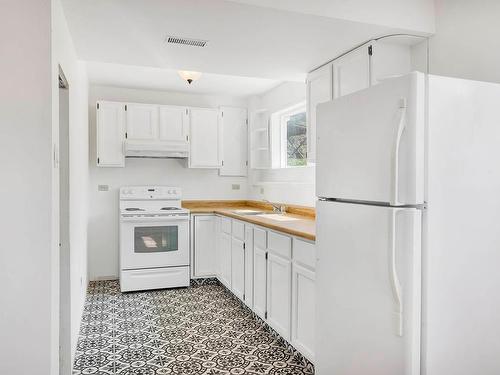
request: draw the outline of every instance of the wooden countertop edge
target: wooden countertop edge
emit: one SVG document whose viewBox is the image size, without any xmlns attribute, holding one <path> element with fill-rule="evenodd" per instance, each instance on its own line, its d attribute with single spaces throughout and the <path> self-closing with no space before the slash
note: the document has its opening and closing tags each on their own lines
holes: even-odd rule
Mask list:
<svg viewBox="0 0 500 375">
<path fill-rule="evenodd" d="M 260 217 L 254 217 L 250 215 L 239 215 L 230 211 L 240 209 L 250 209 L 252 208 L 272 212 L 272 206 L 264 202 L 241 200 L 212 200 L 208 201 L 196 200 L 182 201 L 182 207 L 190 210 L 192 214 L 217 214 L 246 222 L 280 232 L 312 241 L 316 241 L 316 237 L 314 233 L 302 231 L 298 229 L 291 228 L 284 223 L 270 223 L 271 219 L 267 219 Z M 287 205 L 287 214 L 300 220 L 314 222 L 315 218 L 315 208 L 291 205 Z"/>
<path fill-rule="evenodd" d="M 264 221 L 260 218 L 256 218 L 250 215 L 241 215 L 235 214 L 222 210 L 215 210 L 213 214 L 217 214 L 229 217 L 252 224 L 267 228 L 273 230 L 309 240 L 314 241 L 316 240 L 316 236 L 310 233 L 279 225 L 270 223 L 268 221 Z M 307 218 L 299 218 L 305 220 L 311 220 L 313 219 Z M 294 215 L 292 216 L 296 217 L 299 215 Z"/>
</svg>

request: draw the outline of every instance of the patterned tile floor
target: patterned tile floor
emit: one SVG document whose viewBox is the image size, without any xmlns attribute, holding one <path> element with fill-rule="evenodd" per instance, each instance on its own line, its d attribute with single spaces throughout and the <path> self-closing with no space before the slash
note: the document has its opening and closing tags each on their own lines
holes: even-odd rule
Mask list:
<svg viewBox="0 0 500 375">
<path fill-rule="evenodd" d="M 126 375 L 201 374 L 260 374 L 293 375 L 314 374 L 314 369 L 301 356 L 296 354 L 255 318 L 250 310 L 244 307 L 223 286 L 213 282 L 195 287 L 121 294 L 117 281 L 91 282 L 88 292 L 74 366 L 74 374 L 122 374 Z"/>
</svg>

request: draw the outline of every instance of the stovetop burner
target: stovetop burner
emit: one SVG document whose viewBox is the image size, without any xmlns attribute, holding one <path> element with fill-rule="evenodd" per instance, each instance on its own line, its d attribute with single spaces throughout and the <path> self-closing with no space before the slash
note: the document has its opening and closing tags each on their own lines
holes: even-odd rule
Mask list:
<svg viewBox="0 0 500 375">
<path fill-rule="evenodd" d="M 144 209 L 131 207 L 132 208 L 125 208 L 125 211 L 145 211 Z"/>
<path fill-rule="evenodd" d="M 180 208 L 176 207 L 164 207 L 159 210 L 162 210 L 169 211 L 176 210 L 180 210 Z"/>
</svg>

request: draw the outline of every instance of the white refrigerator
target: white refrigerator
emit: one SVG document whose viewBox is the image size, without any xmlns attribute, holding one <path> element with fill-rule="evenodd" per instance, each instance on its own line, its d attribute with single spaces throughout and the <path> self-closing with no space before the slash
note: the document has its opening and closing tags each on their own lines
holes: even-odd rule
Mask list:
<svg viewBox="0 0 500 375">
<path fill-rule="evenodd" d="M 317 375 L 456 375 L 478 373 L 485 375 L 500 373 L 500 85 L 423 74 L 415 72 L 319 105 L 317 109 L 317 248 L 316 287 L 317 299 L 315 368 Z"/>
</svg>

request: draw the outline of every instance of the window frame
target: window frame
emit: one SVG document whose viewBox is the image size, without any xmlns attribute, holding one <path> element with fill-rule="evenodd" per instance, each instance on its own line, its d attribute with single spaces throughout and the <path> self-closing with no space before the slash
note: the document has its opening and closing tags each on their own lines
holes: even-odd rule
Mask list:
<svg viewBox="0 0 500 375">
<path fill-rule="evenodd" d="M 307 113 L 306 101 L 304 101 L 277 112 L 275 113 L 276 117 L 275 117 L 277 124 L 275 125 L 279 126 L 279 130 L 280 138 L 279 142 L 280 168 L 302 168 L 308 166 L 307 153 L 305 159 L 305 165 L 288 165 L 288 150 L 287 127 L 287 122 L 285 119 L 293 115 L 300 113 Z M 306 138 L 307 140 L 308 131 L 307 116 L 306 119 Z"/>
</svg>

